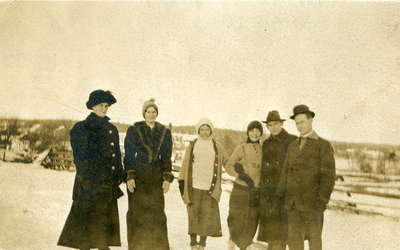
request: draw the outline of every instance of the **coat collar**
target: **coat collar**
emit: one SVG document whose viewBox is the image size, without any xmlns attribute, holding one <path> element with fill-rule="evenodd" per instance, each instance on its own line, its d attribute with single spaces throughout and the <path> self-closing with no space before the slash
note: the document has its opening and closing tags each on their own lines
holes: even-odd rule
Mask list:
<svg viewBox="0 0 400 250">
<path fill-rule="evenodd" d="M 150 129 L 151 131 L 151 128 L 147 125 L 145 121 L 139 121 L 141 122 L 135 122 L 137 123 L 133 124 L 139 128 L 144 129 Z M 160 123 L 159 122 L 155 122 L 155 125 L 153 129 L 155 130 L 162 131 L 162 129 L 164 126 Z"/>
<path fill-rule="evenodd" d="M 93 112 L 89 114 L 90 115 L 86 118 L 87 124 L 88 122 L 89 127 L 100 127 L 107 123 L 110 119 L 110 118 L 106 116 L 104 117 L 100 117 L 98 116 Z"/>
<path fill-rule="evenodd" d="M 301 137 L 303 138 L 307 138 L 311 139 L 318 140 L 319 138 L 318 134 L 313 130 L 311 132 L 303 136 L 299 136 L 299 141 Z"/>
<path fill-rule="evenodd" d="M 253 142 L 255 141 L 251 141 L 251 140 L 248 136 L 246 142 L 248 144 L 260 144 L 260 140 Z"/>
<path fill-rule="evenodd" d="M 284 139 L 288 134 L 288 132 L 284 129 L 282 127 L 282 131 L 277 135 L 271 135 L 271 140 L 276 140 L 280 141 L 284 140 Z"/>
</svg>

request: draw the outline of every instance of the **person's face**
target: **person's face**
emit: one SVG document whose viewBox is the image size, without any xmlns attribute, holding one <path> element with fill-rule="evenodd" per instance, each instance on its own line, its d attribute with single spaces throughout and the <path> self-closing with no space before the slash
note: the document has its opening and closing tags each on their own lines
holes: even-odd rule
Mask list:
<svg viewBox="0 0 400 250">
<path fill-rule="evenodd" d="M 110 105 L 107 103 L 101 103 L 99 104 L 98 104 L 92 107 L 93 112 L 98 116 L 101 117 L 105 117 L 107 113 L 108 109 Z"/>
<path fill-rule="evenodd" d="M 251 141 L 255 142 L 260 140 L 261 134 L 260 130 L 256 128 L 254 128 L 248 132 L 249 137 Z"/>
<path fill-rule="evenodd" d="M 295 117 L 296 126 L 301 135 L 302 135 L 306 134 L 312 130 L 312 125 L 313 119 L 305 114 L 300 114 Z"/>
<path fill-rule="evenodd" d="M 282 121 L 272 121 L 267 123 L 267 128 L 272 135 L 277 135 L 282 131 L 283 123 Z"/>
<path fill-rule="evenodd" d="M 199 135 L 201 138 L 206 139 L 210 137 L 211 135 L 211 128 L 207 125 L 202 125 L 199 129 Z"/>
<path fill-rule="evenodd" d="M 155 122 L 155 121 L 157 117 L 157 111 L 154 107 L 150 107 L 146 109 L 144 116 L 146 122 L 151 123 Z"/>
</svg>

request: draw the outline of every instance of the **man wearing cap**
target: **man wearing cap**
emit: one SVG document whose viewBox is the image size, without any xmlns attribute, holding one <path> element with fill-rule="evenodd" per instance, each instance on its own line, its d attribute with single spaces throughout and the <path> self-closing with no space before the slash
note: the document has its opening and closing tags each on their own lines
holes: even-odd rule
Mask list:
<svg viewBox="0 0 400 250">
<path fill-rule="evenodd" d="M 277 190 L 276 195 L 284 201 L 284 206 L 287 211 L 288 217 L 288 244 L 290 250 L 304 250 L 304 240 L 308 238 L 310 250 L 322 250 L 322 239 L 321 239 L 324 215 L 324 211 L 332 193 L 335 181 L 335 165 L 334 152 L 330 143 L 326 140 L 319 137 L 313 129 L 312 125 L 315 114 L 307 105 L 299 105 L 294 107 L 293 114 L 290 118 L 295 120 L 297 129 L 300 133 L 299 138 L 290 143 L 288 148 L 283 170 Z"/>
<path fill-rule="evenodd" d="M 268 113 L 265 123 L 270 133 L 270 137 L 263 142 L 262 149 L 262 158 L 261 189 L 261 216 L 258 240 L 268 242 L 268 250 L 284 250 L 286 246 L 287 236 L 287 217 L 284 211 L 283 205 L 280 199 L 276 199 L 275 193 L 283 167 L 288 145 L 297 138 L 296 136 L 288 133 L 283 127 L 284 119 L 282 120 L 278 111 L 273 110 Z"/>
</svg>

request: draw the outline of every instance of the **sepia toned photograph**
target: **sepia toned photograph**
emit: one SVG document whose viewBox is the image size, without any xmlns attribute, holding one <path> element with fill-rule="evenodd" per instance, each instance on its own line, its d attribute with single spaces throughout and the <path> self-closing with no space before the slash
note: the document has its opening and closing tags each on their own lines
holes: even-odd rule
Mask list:
<svg viewBox="0 0 400 250">
<path fill-rule="evenodd" d="M 14 1 L 0 0 L 0 250 L 91 250 L 369 250 L 399 250 L 400 244 L 400 2 L 346 1 L 217 1 Z"/>
</svg>

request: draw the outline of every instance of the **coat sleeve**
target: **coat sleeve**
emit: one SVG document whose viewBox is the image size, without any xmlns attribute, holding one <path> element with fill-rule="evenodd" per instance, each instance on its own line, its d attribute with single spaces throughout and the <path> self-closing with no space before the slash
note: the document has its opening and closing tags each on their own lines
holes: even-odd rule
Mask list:
<svg viewBox="0 0 400 250">
<path fill-rule="evenodd" d="M 119 135 L 118 131 L 115 127 L 116 132 L 117 130 L 116 137 L 116 153 L 115 151 L 116 157 L 116 163 L 118 171 L 118 178 L 120 183 L 124 181 L 126 181 L 126 176 L 122 163 L 122 158 L 120 146 Z"/>
<path fill-rule="evenodd" d="M 234 166 L 237 163 L 243 158 L 243 154 L 242 147 L 241 145 L 238 145 L 235 149 L 231 156 L 228 159 L 226 164 L 225 165 L 225 169 L 228 174 L 234 177 L 238 177 L 239 176 L 237 172 L 235 171 Z"/>
<path fill-rule="evenodd" d="M 287 150 L 284 162 L 283 167 L 279 180 L 276 191 L 275 195 L 278 197 L 282 198 L 285 196 L 287 183 L 287 177 L 288 173 L 289 163 L 290 145 Z"/>
<path fill-rule="evenodd" d="M 163 169 L 163 177 L 164 181 L 172 182 L 174 180 L 174 176 L 172 173 L 172 159 L 171 161 L 173 143 L 172 141 L 172 137 L 170 129 L 166 129 L 163 145 L 164 148 L 161 153 L 161 158 Z"/>
<path fill-rule="evenodd" d="M 186 179 L 186 174 L 188 170 L 188 166 L 190 161 L 190 155 L 192 144 L 191 142 L 186 148 L 184 156 L 182 163 L 182 166 L 181 166 L 179 175 L 178 180 L 182 180 L 185 181 Z"/>
<path fill-rule="evenodd" d="M 77 175 L 80 177 L 87 178 L 90 174 L 89 166 L 88 162 L 89 158 L 88 141 L 88 132 L 84 127 L 83 123 L 78 123 L 71 129 L 70 134 L 70 140 L 73 153 L 74 161 L 76 168 Z"/>
<path fill-rule="evenodd" d="M 135 178 L 136 168 L 136 155 L 138 150 L 137 148 L 138 136 L 133 126 L 132 126 L 128 128 L 125 139 L 124 140 L 124 148 L 125 152 L 124 163 L 127 179 L 128 180 L 133 179 Z"/>
<path fill-rule="evenodd" d="M 328 203 L 335 184 L 335 178 L 336 172 L 335 167 L 334 150 L 329 142 L 325 141 L 322 146 L 320 152 L 321 165 L 320 168 L 320 188 L 318 196 L 318 200 L 326 204 Z"/>
</svg>

